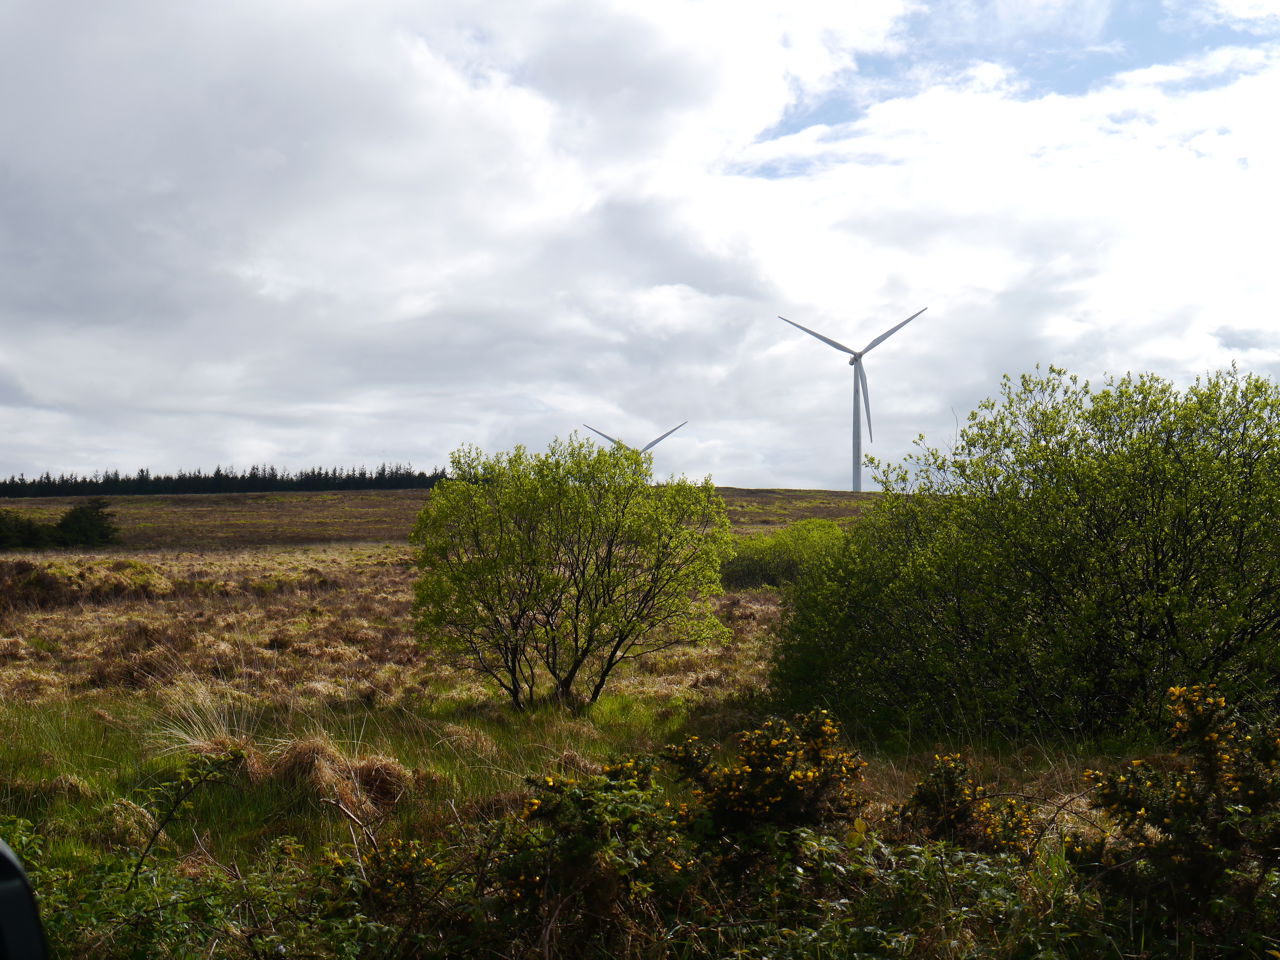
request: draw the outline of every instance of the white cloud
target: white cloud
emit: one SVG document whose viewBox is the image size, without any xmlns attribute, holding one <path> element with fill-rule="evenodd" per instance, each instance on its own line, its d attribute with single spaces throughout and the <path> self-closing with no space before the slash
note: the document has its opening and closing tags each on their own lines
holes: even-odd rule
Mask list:
<svg viewBox="0 0 1280 960">
<path fill-rule="evenodd" d="M 1165 8 L 1176 14 L 1186 15 L 1201 23 L 1232 28 L 1236 30 L 1259 34 L 1280 34 L 1280 7 L 1275 0 L 1193 0 L 1165 0 Z"/>
<path fill-rule="evenodd" d="M 1100 37 L 1112 12 L 1113 0 L 945 0 L 928 6 L 931 35 L 943 43 L 1020 44 L 1043 40 L 1049 35 L 1058 43 L 1068 39 L 1082 43 L 1092 43 Z"/>
<path fill-rule="evenodd" d="M 70 27 L 36 3 L 11 5 L 0 33 L 0 417 L 13 432 L 0 471 L 195 466 L 248 458 L 294 464 L 411 459 L 430 466 L 459 443 L 539 445 L 584 421 L 627 437 L 651 437 L 689 417 L 691 424 L 663 443 L 658 466 L 750 485 L 840 486 L 846 483 L 850 373 L 839 357 L 773 318 L 779 312 L 840 338 L 863 342 L 926 304 L 931 310 L 868 359 L 878 456 L 898 457 L 918 431 L 948 439 L 953 417 L 996 389 L 999 374 L 1054 360 L 1092 374 L 1135 367 L 1182 377 L 1229 361 L 1235 349 L 1257 364 L 1280 363 L 1275 342 L 1243 335 L 1274 321 L 1255 312 L 1279 293 L 1269 259 L 1280 146 L 1270 113 L 1280 91 L 1280 54 L 1261 41 L 1131 70 L 1080 95 L 1042 94 L 1002 54 L 1037 36 L 1050 46 L 1107 45 L 1108 4 L 1094 2 L 951 4 L 666 0 L 650 3 L 282 3 L 96 7 Z M 966 22 L 988 53 L 968 60 L 931 59 L 930 33 Z M 797 119 L 832 102 L 860 109 L 809 127 Z"/>
</svg>

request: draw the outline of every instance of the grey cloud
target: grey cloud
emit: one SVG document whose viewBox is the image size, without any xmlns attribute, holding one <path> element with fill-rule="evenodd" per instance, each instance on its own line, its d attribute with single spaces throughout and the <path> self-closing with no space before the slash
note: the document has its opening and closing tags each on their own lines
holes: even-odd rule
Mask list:
<svg viewBox="0 0 1280 960">
<path fill-rule="evenodd" d="M 26 407 L 32 405 L 32 399 L 14 376 L 7 371 L 0 369 L 0 406 L 17 407 Z"/>
<path fill-rule="evenodd" d="M 711 254 L 692 241 L 681 225 L 678 211 L 660 202 L 617 198 L 601 204 L 548 243 L 538 258 L 542 267 L 569 268 L 570 274 L 588 275 L 604 270 L 635 285 L 683 285 L 714 295 L 759 296 L 764 286 L 746 263 Z"/>
<path fill-rule="evenodd" d="M 1240 328 L 1228 326 L 1223 326 L 1213 330 L 1213 335 L 1225 349 L 1244 351 L 1270 348 L 1280 343 L 1280 339 L 1273 332 L 1269 332 L 1258 329 Z"/>
<path fill-rule="evenodd" d="M 672 48 L 649 22 L 590 6 L 574 16 L 555 23 L 555 42 L 542 45 L 515 71 L 514 79 L 546 94 L 565 112 L 567 141 L 582 140 L 591 154 L 627 156 L 663 135 L 664 124 L 671 115 L 698 105 L 712 93 L 707 66 L 691 59 L 696 47 Z"/>
<path fill-rule="evenodd" d="M 468 63 L 465 43 L 435 20 L 396 4 L 375 5 L 358 23 L 322 9 L 303 17 L 244 15 L 248 7 L 166 7 L 158 11 L 127 4 L 88 9 L 70 27 L 33 3 L 12 8 L 0 63 L 0 325 L 32 364 L 43 401 L 74 413 L 65 433 L 78 451 L 101 450 L 88 436 L 110 436 L 109 449 L 150 451 L 171 466 L 196 460 L 250 432 L 287 451 L 299 429 L 311 432 L 318 446 L 362 442 L 350 418 L 332 411 L 371 392 L 431 403 L 434 416 L 476 424 L 530 416 L 531 401 L 558 383 L 587 375 L 583 394 L 604 395 L 625 363 L 656 370 L 664 363 L 621 299 L 600 296 L 599 276 L 612 275 L 624 291 L 675 283 L 716 294 L 759 287 L 744 267 L 706 253 L 680 233 L 677 212 L 617 196 L 547 235 L 506 234 L 507 212 L 539 199 L 512 156 L 514 132 L 490 127 L 421 87 L 397 32 L 482 86 L 491 74 Z M 505 52 L 491 66 L 550 99 L 592 151 L 625 153 L 662 134 L 661 118 L 706 96 L 707 80 L 652 30 L 624 18 L 568 11 L 530 55 Z M 419 317 L 390 322 L 392 303 L 376 284 L 394 271 L 469 254 L 491 257 L 497 269 L 486 281 L 446 275 L 427 289 L 439 305 Z M 614 358 L 583 365 L 581 345 L 601 334 L 622 339 Z M 567 313 L 587 318 L 586 332 L 567 336 L 555 319 Z M 400 420 L 394 401 L 369 415 L 370 429 Z M 274 263 L 282 269 L 286 287 L 272 293 Z"/>
</svg>

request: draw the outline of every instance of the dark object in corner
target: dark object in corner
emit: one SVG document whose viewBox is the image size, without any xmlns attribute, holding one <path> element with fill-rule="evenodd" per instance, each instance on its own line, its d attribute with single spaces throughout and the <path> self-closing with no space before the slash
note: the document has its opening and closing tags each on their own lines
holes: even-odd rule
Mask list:
<svg viewBox="0 0 1280 960">
<path fill-rule="evenodd" d="M 48 954 L 34 895 L 19 860 L 7 845 L 0 839 L 0 960 L 45 960 Z"/>
</svg>

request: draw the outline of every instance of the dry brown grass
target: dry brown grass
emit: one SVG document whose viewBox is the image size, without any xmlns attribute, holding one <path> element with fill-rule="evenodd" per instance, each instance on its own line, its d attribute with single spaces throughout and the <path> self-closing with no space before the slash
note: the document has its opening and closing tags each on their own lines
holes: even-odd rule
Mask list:
<svg viewBox="0 0 1280 960">
<path fill-rule="evenodd" d="M 106 551 L 9 554 L 0 558 L 0 697 L 34 702 L 103 689 L 159 693 L 193 679 L 209 684 L 223 696 L 246 695 L 264 703 L 331 702 L 357 699 L 373 707 L 420 696 L 461 702 L 485 696 L 485 687 L 473 674 L 423 648 L 412 633 L 410 606 L 416 571 L 406 536 L 426 498 L 422 490 L 113 498 L 123 545 Z M 621 672 L 616 687 L 636 694 L 711 697 L 758 685 L 763 677 L 768 634 L 777 619 L 777 598 L 768 592 L 732 595 L 720 604 L 721 616 L 733 631 L 734 642 L 708 649 L 675 648 Z M 731 512 L 745 522 L 781 523 L 799 516 L 846 515 L 863 501 L 839 493 L 725 490 Z M 80 498 L 5 501 L 6 507 L 53 517 Z"/>
<path fill-rule="evenodd" d="M 411 629 L 410 608 L 415 570 L 406 537 L 426 497 L 422 490 L 307 493 L 118 497 L 111 501 L 122 530 L 123 545 L 106 551 L 7 554 L 0 563 L 0 696 L 31 702 L 100 689 L 156 692 L 193 678 L 270 703 L 361 700 L 372 706 L 422 696 L 464 701 L 485 695 L 477 677 L 421 647 Z M 721 603 L 721 615 L 733 630 L 734 642 L 707 650 L 672 649 L 620 673 L 617 688 L 640 694 L 718 696 L 762 682 L 768 633 L 777 617 L 776 598 L 769 594 L 738 594 Z M 744 525 L 784 523 L 802 516 L 849 516 L 865 499 L 834 492 L 725 490 L 731 514 Z M 4 507 L 53 517 L 82 498 L 5 501 Z"/>
<path fill-rule="evenodd" d="M 236 695 L 275 705 L 358 700 L 373 707 L 423 697 L 463 701 L 486 696 L 484 685 L 462 666 L 423 647 L 413 632 L 410 609 L 415 571 L 409 546 L 358 543 L 191 552 L 132 551 L 127 560 L 108 554 L 25 555 L 0 561 L 23 570 L 34 585 L 0 617 L 0 696 L 32 702 L 103 689 L 136 691 L 159 696 L 194 680 L 210 685 L 223 701 Z M 765 591 L 731 595 L 720 602 L 721 618 L 733 629 L 733 642 L 706 648 L 675 648 L 639 662 L 619 675 L 617 689 L 645 695 L 719 695 L 762 682 L 769 632 L 778 617 L 776 596 Z M 128 583 L 102 590 L 102 579 L 127 575 Z M 114 569 L 127 562 L 126 574 Z"/>
</svg>

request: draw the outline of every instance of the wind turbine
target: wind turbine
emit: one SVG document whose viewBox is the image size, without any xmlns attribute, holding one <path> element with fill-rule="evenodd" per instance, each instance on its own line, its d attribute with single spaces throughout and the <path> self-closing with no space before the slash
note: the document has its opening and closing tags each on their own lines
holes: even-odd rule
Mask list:
<svg viewBox="0 0 1280 960">
<path fill-rule="evenodd" d="M 689 422 L 687 420 L 651 441 L 637 452 L 644 453 L 651 449 L 668 436 Z M 613 444 L 635 450 L 629 445 L 596 429 L 584 423 L 583 426 L 613 443 Z"/>
<path fill-rule="evenodd" d="M 784 317 L 779 318 L 829 345 L 851 356 L 849 363 L 854 369 L 852 446 L 852 491 L 861 492 L 861 404 L 865 403 L 869 441 L 873 439 L 869 406 L 869 396 L 866 377 L 862 361 L 864 355 L 925 311 L 927 306 L 874 339 L 862 351 L 857 351 Z"/>
</svg>

